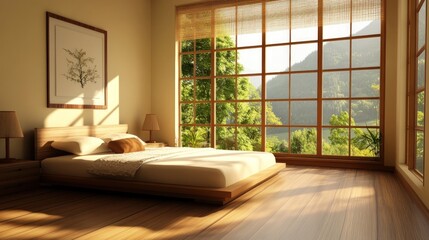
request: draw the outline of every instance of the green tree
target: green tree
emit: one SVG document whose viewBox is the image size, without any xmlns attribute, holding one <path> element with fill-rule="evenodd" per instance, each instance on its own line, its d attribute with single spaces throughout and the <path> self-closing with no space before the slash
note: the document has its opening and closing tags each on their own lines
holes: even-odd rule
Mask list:
<svg viewBox="0 0 429 240">
<path fill-rule="evenodd" d="M 352 117 L 351 120 L 347 111 L 343 111 L 338 115 L 332 114 L 329 122 L 332 127 L 329 131 L 330 133 L 328 139 L 330 143 L 324 142 L 323 145 L 323 153 L 326 155 L 348 155 L 349 132 L 349 128 L 341 128 L 341 126 L 348 126 L 350 121 L 351 126 L 356 125 Z"/>
<path fill-rule="evenodd" d="M 316 129 L 312 128 L 310 129 L 306 128 L 294 131 L 291 137 L 291 151 L 292 153 L 301 154 L 316 154 L 317 150 L 316 151 L 317 147 L 316 145 L 317 141 L 317 136 Z"/>
<path fill-rule="evenodd" d="M 216 76 L 224 76 L 220 78 L 215 78 L 216 96 L 210 95 L 211 83 L 209 79 L 181 80 L 181 101 L 208 101 L 213 97 L 217 100 L 245 100 L 260 99 L 260 90 L 253 86 L 248 77 L 224 77 L 238 74 L 244 70 L 242 64 L 235 65 L 237 61 L 236 51 L 225 50 L 216 52 L 215 60 L 216 64 Z M 190 77 L 194 76 L 194 68 L 196 77 L 210 77 L 212 71 L 211 60 L 211 54 L 204 52 L 198 52 L 198 50 L 208 50 L 212 47 L 210 39 L 201 39 L 194 41 L 182 41 L 182 52 L 190 52 L 182 54 L 181 65 L 181 77 Z M 228 102 L 216 104 L 216 124 L 234 124 L 259 125 L 263 122 L 261 113 L 262 109 L 261 103 L 257 102 L 239 101 L 241 102 Z M 216 127 L 216 148 L 227 149 L 252 150 L 261 150 L 261 127 Z M 210 103 L 201 103 L 194 104 L 190 103 L 181 105 L 181 124 L 210 124 L 211 107 Z M 200 146 L 206 146 L 210 135 L 207 129 L 200 129 L 188 127 L 182 127 L 182 145 L 195 147 Z M 217 49 L 225 49 L 234 47 L 235 45 L 229 36 L 215 38 Z M 267 121 L 271 124 L 280 124 L 280 120 L 274 113 L 270 104 L 265 107 Z M 191 53 L 194 48 L 195 43 L 196 54 Z"/>
</svg>

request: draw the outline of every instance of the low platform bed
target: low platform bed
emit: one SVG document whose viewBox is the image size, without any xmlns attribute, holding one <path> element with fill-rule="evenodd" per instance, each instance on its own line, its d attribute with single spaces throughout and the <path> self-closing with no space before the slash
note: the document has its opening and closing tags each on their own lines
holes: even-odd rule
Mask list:
<svg viewBox="0 0 429 240">
<path fill-rule="evenodd" d="M 51 145 L 53 141 L 59 141 L 69 137 L 86 136 L 102 137 L 108 134 L 119 133 L 126 133 L 128 128 L 126 124 L 114 125 L 49 128 L 41 128 L 35 129 L 35 146 L 36 159 L 42 161 L 42 179 L 43 183 L 98 189 L 168 196 L 188 198 L 215 203 L 225 204 L 279 173 L 286 165 L 282 163 L 275 163 L 269 154 L 258 152 L 240 152 L 232 151 L 230 156 L 228 151 L 207 149 L 210 154 L 215 153 L 213 156 L 206 153 L 193 153 L 184 152 L 177 156 L 173 154 L 165 158 L 143 164 L 134 178 L 110 177 L 96 176 L 89 174 L 82 170 L 100 156 L 96 155 L 87 156 L 78 156 L 54 149 Z M 199 170 L 201 178 L 211 172 L 215 178 L 219 172 L 226 175 L 224 180 L 218 182 L 209 180 L 207 185 L 198 186 L 199 181 L 191 181 L 188 176 L 196 176 Z M 247 173 L 241 179 L 235 179 L 234 171 Z M 250 161 L 239 162 L 234 155 L 242 155 Z M 184 151 L 185 149 L 170 148 L 170 151 Z M 202 159 L 192 159 L 192 154 L 196 155 Z M 268 157 L 269 166 L 262 159 Z M 151 149 L 143 151 L 151 154 Z M 262 169 L 256 171 L 254 165 Z M 77 171 L 71 171 L 74 166 Z M 159 174 L 160 180 L 155 179 Z M 218 164 L 220 169 L 215 168 Z M 252 166 L 249 162 L 254 162 Z M 219 175 L 221 179 L 224 175 Z M 167 169 L 171 166 L 172 170 Z M 100 158 L 104 153 L 101 153 Z"/>
</svg>

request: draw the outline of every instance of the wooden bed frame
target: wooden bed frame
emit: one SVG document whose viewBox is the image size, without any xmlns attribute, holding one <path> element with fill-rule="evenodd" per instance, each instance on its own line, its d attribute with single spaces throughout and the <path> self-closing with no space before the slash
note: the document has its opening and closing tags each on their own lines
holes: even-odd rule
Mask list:
<svg viewBox="0 0 429 240">
<path fill-rule="evenodd" d="M 277 174 L 287 166 L 283 163 L 276 163 L 275 165 L 236 183 L 224 188 L 208 188 L 166 184 L 148 183 L 129 180 L 121 180 L 98 177 L 89 178 L 65 176 L 61 175 L 44 174 L 42 168 L 42 174 L 41 178 L 44 183 L 107 190 L 167 196 L 188 198 L 215 203 L 226 204 L 244 193 L 257 186 Z M 60 140 L 72 136 L 94 136 L 99 137 L 109 133 L 126 133 L 128 129 L 127 124 L 120 124 L 118 125 L 108 125 L 90 126 L 68 127 L 40 128 L 35 128 L 35 152 L 36 160 L 44 161 L 45 158 L 70 154 L 55 149 L 51 147 L 51 143 L 56 140 Z"/>
</svg>

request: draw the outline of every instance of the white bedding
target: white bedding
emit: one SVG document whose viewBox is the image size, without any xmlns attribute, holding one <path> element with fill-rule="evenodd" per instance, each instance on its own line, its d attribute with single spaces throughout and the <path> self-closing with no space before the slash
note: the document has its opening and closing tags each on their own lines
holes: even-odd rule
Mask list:
<svg viewBox="0 0 429 240">
<path fill-rule="evenodd" d="M 171 155 L 173 148 L 165 148 L 147 149 L 141 153 L 156 155 L 160 154 L 164 151 L 167 155 L 151 158 L 141 162 L 135 172 L 134 176 L 125 178 L 146 182 L 186 185 L 191 186 L 220 188 L 228 186 L 254 174 L 275 164 L 274 154 L 263 152 L 235 151 L 229 150 L 202 149 L 186 151 L 180 151 L 186 148 L 175 148 L 180 150 Z M 114 154 L 96 154 L 83 156 L 71 155 L 63 156 L 44 159 L 41 164 L 43 173 L 48 174 L 82 177 L 97 177 L 87 171 L 93 167 L 94 162 L 102 158 L 108 158 Z"/>
</svg>

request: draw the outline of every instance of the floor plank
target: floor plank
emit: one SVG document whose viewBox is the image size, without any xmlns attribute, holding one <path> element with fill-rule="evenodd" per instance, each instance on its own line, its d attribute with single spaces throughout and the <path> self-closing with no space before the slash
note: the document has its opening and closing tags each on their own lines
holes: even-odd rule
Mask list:
<svg viewBox="0 0 429 240">
<path fill-rule="evenodd" d="M 42 188 L 0 197 L 0 239 L 165 239 L 317 239 L 321 240 L 360 239 L 368 240 L 373 239 L 429 239 L 429 221 L 393 174 L 384 172 L 344 169 L 289 167 L 280 174 L 248 192 L 226 206 L 211 205 L 190 200 L 147 196 L 143 195 L 84 190 L 71 188 Z"/>
</svg>

